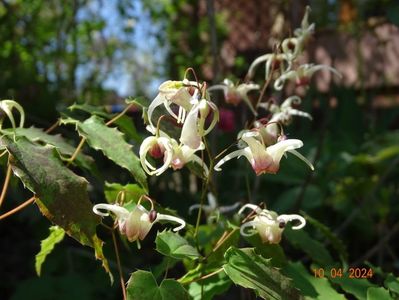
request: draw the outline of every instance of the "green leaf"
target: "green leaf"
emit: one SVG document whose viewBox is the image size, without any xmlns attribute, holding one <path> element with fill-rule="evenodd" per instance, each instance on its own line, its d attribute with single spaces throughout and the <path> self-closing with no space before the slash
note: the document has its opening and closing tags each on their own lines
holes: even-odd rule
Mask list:
<svg viewBox="0 0 399 300">
<path fill-rule="evenodd" d="M 376 287 L 375 285 L 371 283 L 366 279 L 356 278 L 357 279 L 350 278 L 344 275 L 342 278 L 337 277 L 333 278 L 329 277 L 330 281 L 334 283 L 339 285 L 344 291 L 355 296 L 357 299 L 362 300 L 366 300 L 367 298 L 367 293 L 368 289 L 372 287 Z"/>
<path fill-rule="evenodd" d="M 146 194 L 145 190 L 138 185 L 136 184 L 132 184 L 122 185 L 118 183 L 110 183 L 106 182 L 105 185 L 104 191 L 106 199 L 107 199 L 108 203 L 115 203 L 118 196 L 118 194 L 121 198 L 123 193 L 124 200 L 124 204 L 133 203 L 131 202 L 137 203 L 137 202 L 141 196 Z"/>
<path fill-rule="evenodd" d="M 140 185 L 148 191 L 146 176 L 141 166 L 139 158 L 135 155 L 131 148 L 133 147 L 124 140 L 122 133 L 115 128 L 111 128 L 105 125 L 102 119 L 95 116 L 93 116 L 81 123 L 77 121 L 77 127 L 80 135 L 86 138 L 89 145 L 96 150 L 101 150 L 104 154 L 106 156 L 118 165 L 129 170 Z"/>
<path fill-rule="evenodd" d="M 41 241 L 41 247 L 40 251 L 35 257 L 35 267 L 37 275 L 40 276 L 41 274 L 41 268 L 48 254 L 50 254 L 54 248 L 55 245 L 63 240 L 65 233 L 65 231 L 61 228 L 57 226 L 52 226 L 48 229 L 50 229 L 50 235 L 45 239 Z"/>
<path fill-rule="evenodd" d="M 75 151 L 76 147 L 71 145 L 60 135 L 52 135 L 48 134 L 41 129 L 33 127 L 28 128 L 16 128 L 15 132 L 10 130 L 4 130 L 1 132 L 8 133 L 15 133 L 16 137 L 25 137 L 32 142 L 40 142 L 51 145 L 57 148 L 62 155 L 67 157 L 71 157 Z M 76 158 L 76 163 L 83 168 L 90 170 L 93 166 L 94 160 L 89 156 L 79 153 Z"/>
<path fill-rule="evenodd" d="M 302 295 L 309 299 L 315 299 L 323 300 L 325 299 L 344 300 L 346 299 L 344 295 L 338 293 L 331 285 L 327 278 L 317 278 L 309 273 L 303 265 L 303 264 L 299 262 L 294 263 L 290 261 L 284 269 L 284 274 L 288 275 L 293 281 L 295 286 L 301 291 Z"/>
<path fill-rule="evenodd" d="M 293 230 L 290 228 L 286 228 L 284 231 L 284 235 L 292 245 L 302 250 L 314 261 L 325 267 L 333 265 L 333 260 L 330 254 L 326 249 L 324 245 L 323 245 L 318 241 L 310 237 L 310 236 L 306 231 L 302 230 Z"/>
<path fill-rule="evenodd" d="M 328 227 L 317 220 L 306 214 L 305 212 L 301 211 L 302 215 L 306 218 L 307 221 L 318 229 L 319 229 L 322 234 L 331 242 L 331 244 L 334 248 L 339 254 L 343 262 L 345 265 L 348 259 L 348 253 L 345 245 L 342 240 L 339 239 Z"/>
<path fill-rule="evenodd" d="M 128 298 L 130 300 L 180 300 L 189 299 L 189 295 L 182 285 L 175 280 L 169 279 L 164 279 L 158 287 L 158 285 L 155 278 L 151 272 L 139 270 L 132 274 L 128 282 L 127 288 Z"/>
<path fill-rule="evenodd" d="M 265 299 L 299 299 L 301 298 L 298 290 L 292 285 L 292 280 L 285 276 L 277 269 L 271 266 L 270 261 L 255 253 L 254 248 L 239 249 L 232 247 L 225 253 L 225 258 L 227 262 L 223 267 L 226 273 L 234 283 L 242 286 L 246 288 L 254 289 L 257 295 Z"/>
<path fill-rule="evenodd" d="M 382 287 L 376 288 L 378 287 L 372 287 L 367 290 L 367 300 L 392 300 L 394 299 L 390 296 L 389 291 Z"/>
<path fill-rule="evenodd" d="M 220 295 L 226 292 L 231 286 L 232 282 L 229 278 L 224 272 L 220 272 L 220 273 L 216 275 L 201 281 L 202 282 L 195 282 L 191 283 L 188 290 L 191 297 L 195 300 L 212 300 L 215 296 Z"/>
<path fill-rule="evenodd" d="M 389 289 L 389 290 L 398 294 L 399 294 L 399 279 L 396 277 L 391 273 L 390 272 L 384 282 L 385 287 Z"/>
<path fill-rule="evenodd" d="M 284 252 L 282 248 L 279 244 L 271 244 L 263 243 L 261 240 L 260 236 L 258 234 L 250 236 L 244 238 L 251 244 L 251 245 L 255 247 L 257 252 L 266 259 L 270 259 L 270 263 L 275 267 L 280 268 L 284 266 L 287 262 Z"/>
<path fill-rule="evenodd" d="M 156 250 L 162 254 L 173 258 L 180 259 L 188 258 L 189 259 L 194 259 L 199 257 L 200 255 L 196 249 L 188 243 L 189 242 L 178 234 L 170 231 L 164 231 L 158 233 L 156 239 Z"/>
<path fill-rule="evenodd" d="M 10 161 L 14 175 L 20 178 L 24 185 L 35 194 L 36 199 L 36 203 L 41 211 L 50 221 L 64 229 L 66 233 L 84 245 L 93 247 L 97 258 L 102 260 L 104 268 L 109 272 L 108 263 L 102 252 L 102 241 L 96 236 L 96 227 L 100 222 L 100 218 L 93 213 L 92 208 L 92 204 L 89 199 L 87 191 L 87 183 L 86 179 L 77 175 L 62 164 L 57 151 L 53 146 L 46 145 L 46 146 L 37 145 L 22 137 L 15 141 L 4 135 L 0 140 L 0 147 L 6 147 L 10 155 Z"/>
</svg>

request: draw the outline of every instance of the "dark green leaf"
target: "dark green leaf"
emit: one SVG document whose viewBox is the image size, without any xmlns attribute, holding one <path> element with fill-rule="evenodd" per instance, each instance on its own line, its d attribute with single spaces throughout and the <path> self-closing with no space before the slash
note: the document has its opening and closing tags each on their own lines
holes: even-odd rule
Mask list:
<svg viewBox="0 0 399 300">
<path fill-rule="evenodd" d="M 131 274 L 127 287 L 128 299 L 131 300 L 181 300 L 189 299 L 189 295 L 182 285 L 176 281 L 171 279 L 167 279 L 163 280 L 159 286 L 158 285 L 155 278 L 151 272 L 143 271 L 144 270 L 139 270 Z"/>
<path fill-rule="evenodd" d="M 133 175 L 139 184 L 147 190 L 146 176 L 141 166 L 139 158 L 134 153 L 131 148 L 133 147 L 124 140 L 122 133 L 115 128 L 111 128 L 105 125 L 102 119 L 95 116 L 91 117 L 82 123 L 77 121 L 77 125 L 80 135 L 86 138 L 89 145 L 96 150 L 101 150 L 104 154 L 106 156 L 120 166 L 130 171 Z"/>
<path fill-rule="evenodd" d="M 318 241 L 310 237 L 310 236 L 306 231 L 302 230 L 293 230 L 290 228 L 286 228 L 284 231 L 284 235 L 292 245 L 302 250 L 314 261 L 325 267 L 333 265 L 333 260 L 330 254 L 322 244 Z"/>
<path fill-rule="evenodd" d="M 35 267 L 37 275 L 40 276 L 41 274 L 41 267 L 45 260 L 47 255 L 51 253 L 54 248 L 55 245 L 63 240 L 65 233 L 63 229 L 58 226 L 52 226 L 48 229 L 50 230 L 50 235 L 45 239 L 41 241 L 41 247 L 40 251 L 35 257 Z"/>
<path fill-rule="evenodd" d="M 304 212 L 301 212 L 309 223 L 311 224 L 321 231 L 321 232 L 328 240 L 334 248 L 339 254 L 341 258 L 343 263 L 346 264 L 348 257 L 348 255 L 347 250 L 345 245 L 328 227 L 317 220 L 311 217 Z"/>
<path fill-rule="evenodd" d="M 71 157 L 75 151 L 76 147 L 71 145 L 60 135 L 52 135 L 48 134 L 41 129 L 33 127 L 28 128 L 16 128 L 15 133 L 17 137 L 25 137 L 32 142 L 40 142 L 51 145 L 57 148 L 60 153 L 66 158 Z M 79 153 L 76 158 L 76 163 L 80 166 L 86 169 L 90 170 L 93 166 L 94 160 L 89 156 Z M 5 130 L 2 132 L 14 133 L 14 131 L 9 130 Z"/>
<path fill-rule="evenodd" d="M 300 299 L 301 297 L 298 290 L 293 285 L 292 280 L 281 274 L 279 270 L 271 266 L 270 261 L 255 253 L 254 248 L 240 249 L 232 247 L 225 253 L 225 258 L 227 262 L 223 267 L 226 273 L 234 283 L 242 286 L 246 288 L 254 289 L 257 295 L 265 299 Z"/>
<path fill-rule="evenodd" d="M 178 259 L 182 259 L 186 258 L 193 259 L 198 258 L 200 255 L 196 249 L 188 243 L 189 242 L 178 234 L 170 231 L 164 231 L 158 233 L 156 239 L 156 250 L 162 254 L 170 257 Z"/>
<path fill-rule="evenodd" d="M 100 218 L 92 212 L 92 205 L 88 197 L 87 188 L 87 181 L 82 177 L 78 176 L 66 167 L 62 163 L 56 150 L 53 146 L 43 146 L 37 145 L 22 137 L 15 141 L 4 135 L 0 140 L 0 146 L 6 147 L 10 155 L 10 161 L 12 168 L 14 174 L 19 177 L 25 186 L 35 194 L 36 199 L 36 203 L 41 211 L 50 221 L 64 229 L 66 233 L 84 245 L 90 246 L 95 249 L 96 257 L 102 260 L 104 268 L 109 271 L 108 264 L 102 252 L 102 241 L 96 236 L 96 227 L 100 222 Z"/>
</svg>

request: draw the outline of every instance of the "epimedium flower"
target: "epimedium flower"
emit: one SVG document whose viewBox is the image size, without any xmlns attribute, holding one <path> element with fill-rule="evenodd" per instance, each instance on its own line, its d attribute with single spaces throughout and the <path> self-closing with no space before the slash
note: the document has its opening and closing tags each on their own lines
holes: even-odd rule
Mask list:
<svg viewBox="0 0 399 300">
<path fill-rule="evenodd" d="M 222 90 L 224 94 L 225 101 L 230 104 L 237 105 L 243 100 L 247 105 L 250 109 L 253 114 L 257 116 L 257 114 L 248 96 L 248 93 L 254 90 L 259 90 L 260 88 L 259 84 L 249 83 L 243 83 L 236 86 L 232 81 L 228 79 L 224 79 L 223 84 L 220 84 L 212 86 L 207 90 L 210 92 L 216 90 Z"/>
<path fill-rule="evenodd" d="M 290 70 L 282 74 L 274 83 L 274 88 L 277 90 L 282 90 L 286 80 L 295 80 L 295 84 L 298 86 L 309 85 L 312 75 L 316 72 L 324 69 L 329 71 L 336 75 L 340 79 L 342 76 L 337 70 L 329 66 L 325 65 L 304 64 L 299 66 L 296 70 Z"/>
<path fill-rule="evenodd" d="M 181 143 L 180 144 L 174 139 L 168 136 L 165 132 L 158 130 L 157 135 L 147 137 L 142 143 L 140 147 L 139 154 L 141 165 L 147 174 L 159 176 L 170 167 L 175 170 L 180 169 L 186 164 L 190 162 L 195 162 L 202 166 L 206 176 L 208 173 L 208 168 L 202 159 L 194 153 L 197 151 L 205 149 L 205 147 L 202 141 L 198 147 L 194 149 Z M 163 164 L 158 168 L 150 163 L 147 158 L 147 154 L 154 158 L 163 160 Z M 151 126 L 146 127 L 150 132 L 155 133 Z"/>
<path fill-rule="evenodd" d="M 219 172 L 221 165 L 235 157 L 239 158 L 244 155 L 250 163 L 257 176 L 266 173 L 270 173 L 275 174 L 279 169 L 280 161 L 285 152 L 290 152 L 306 162 L 310 167 L 313 170 L 312 164 L 298 152 L 294 150 L 303 146 L 303 141 L 296 139 L 283 139 L 277 142 L 276 144 L 266 147 L 258 131 L 245 131 L 240 139 L 248 145 L 242 149 L 234 151 L 227 155 L 215 165 L 214 169 Z"/>
<path fill-rule="evenodd" d="M 23 128 L 25 119 L 25 114 L 23 109 L 22 106 L 15 101 L 11 100 L 1 100 L 0 103 L 0 131 L 2 128 L 3 122 L 6 115 L 10 121 L 11 125 L 13 129 L 17 128 L 15 120 L 12 111 L 14 108 L 19 112 L 20 116 L 20 120 L 18 128 L 19 127 Z"/>
<path fill-rule="evenodd" d="M 291 57 L 284 53 L 268 53 L 257 58 L 253 61 L 249 68 L 247 76 L 249 78 L 253 78 L 255 71 L 256 67 L 260 64 L 265 63 L 265 79 L 268 80 L 273 73 L 278 70 L 281 75 L 291 69 L 292 64 Z"/>
<path fill-rule="evenodd" d="M 203 99 L 198 100 L 192 99 L 193 106 L 186 116 L 181 133 L 180 140 L 183 144 L 188 146 L 193 149 L 198 149 L 202 142 L 202 137 L 206 136 L 215 126 L 219 119 L 219 112 L 217 106 L 209 100 Z M 212 118 L 211 122 L 207 128 L 205 128 L 207 116 L 212 112 Z"/>
<path fill-rule="evenodd" d="M 148 108 L 148 120 L 151 126 L 154 127 L 152 120 L 152 116 L 155 109 L 159 106 L 163 104 L 166 109 L 170 115 L 176 119 L 178 123 L 183 123 L 185 118 L 186 113 L 191 109 L 192 105 L 191 101 L 193 97 L 195 98 L 199 96 L 198 93 L 199 87 L 197 82 L 191 81 L 185 79 L 182 81 L 173 81 L 169 80 L 164 82 L 159 86 L 158 93 L 154 100 L 151 103 Z M 172 103 L 176 104 L 179 108 L 177 116 L 174 112 L 171 107 Z"/>
<path fill-rule="evenodd" d="M 155 223 L 161 221 L 169 221 L 181 224 L 172 230 L 176 232 L 184 228 L 186 224 L 184 220 L 170 215 L 161 214 L 155 211 L 153 203 L 151 199 L 147 197 L 145 197 L 151 204 L 151 208 L 149 212 L 145 207 L 141 205 L 141 197 L 132 211 L 127 210 L 127 209 L 116 204 L 109 204 L 103 203 L 94 205 L 93 210 L 94 213 L 102 217 L 109 216 L 109 212 L 111 212 L 115 215 L 119 230 L 122 235 L 125 235 L 130 243 L 137 240 L 143 240 L 147 235 Z"/>
<path fill-rule="evenodd" d="M 309 113 L 293 108 L 293 105 L 300 105 L 301 101 L 300 97 L 296 96 L 290 96 L 282 102 L 280 106 L 273 103 L 269 103 L 265 102 L 259 104 L 259 106 L 271 112 L 272 116 L 270 120 L 270 123 L 274 122 L 275 123 L 279 122 L 287 126 L 292 120 L 292 116 L 298 116 L 307 118 L 312 120 L 312 116 Z"/>
<path fill-rule="evenodd" d="M 306 220 L 302 216 L 295 214 L 285 214 L 279 215 L 275 212 L 267 209 L 262 209 L 258 206 L 253 204 L 245 204 L 238 212 L 240 214 L 247 208 L 251 209 L 255 214 L 253 219 L 245 223 L 241 226 L 240 231 L 241 235 L 246 236 L 251 236 L 258 233 L 263 243 L 278 244 L 281 240 L 282 234 L 287 223 L 293 221 L 297 221 L 300 223 L 297 225 L 292 227 L 293 230 L 298 230 L 303 228 L 306 224 Z M 247 231 L 248 228 L 253 230 Z"/>
</svg>

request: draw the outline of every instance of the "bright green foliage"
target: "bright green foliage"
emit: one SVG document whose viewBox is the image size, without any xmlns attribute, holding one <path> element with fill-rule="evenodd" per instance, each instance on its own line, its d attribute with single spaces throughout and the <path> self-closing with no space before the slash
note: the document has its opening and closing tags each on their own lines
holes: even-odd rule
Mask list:
<svg viewBox="0 0 399 300">
<path fill-rule="evenodd" d="M 234 283 L 250 289 L 254 289 L 257 295 L 265 299 L 299 299 L 301 298 L 298 290 L 293 285 L 292 280 L 285 276 L 277 269 L 271 266 L 270 261 L 255 253 L 254 248 L 239 249 L 232 247 L 226 252 L 225 257 L 227 263 L 223 266 L 224 270 Z"/>
<path fill-rule="evenodd" d="M 188 290 L 191 297 L 195 300 L 209 300 L 214 299 L 215 296 L 220 295 L 227 291 L 231 287 L 232 282 L 229 278 L 224 272 L 220 272 L 219 274 L 203 280 L 199 282 L 195 282 L 191 283 Z M 201 285 L 203 285 L 203 290 L 201 293 Z"/>
<path fill-rule="evenodd" d="M 298 262 L 295 263 L 291 262 L 284 268 L 284 273 L 289 276 L 293 280 L 294 284 L 300 291 L 303 296 L 307 299 L 318 299 L 322 300 L 327 299 L 342 300 L 346 299 L 344 295 L 339 294 L 331 285 L 327 278 L 318 278 L 313 275 L 309 274 L 309 271 L 304 267 L 302 263 Z"/>
<path fill-rule="evenodd" d="M 131 203 L 132 202 L 137 203 L 137 202 L 141 196 L 146 194 L 144 190 L 140 186 L 136 184 L 132 184 L 122 185 L 118 183 L 111 183 L 105 182 L 104 193 L 108 203 L 115 203 L 119 196 L 119 200 L 123 200 L 125 204 Z"/>
<path fill-rule="evenodd" d="M 348 278 L 347 276 L 343 276 L 342 278 L 337 277 L 335 278 L 330 278 L 330 280 L 334 283 L 339 285 L 344 291 L 353 295 L 358 299 L 361 300 L 366 300 L 367 298 L 368 289 L 371 288 L 376 287 L 374 284 L 370 283 L 367 279 L 355 278 Z"/>
<path fill-rule="evenodd" d="M 393 299 L 390 295 L 388 290 L 387 290 L 382 287 L 376 288 L 377 287 L 372 287 L 367 290 L 367 300 L 393 300 Z"/>
<path fill-rule="evenodd" d="M 387 287 L 390 291 L 394 292 L 399 295 L 399 279 L 393 275 L 392 274 L 388 274 L 388 275 L 384 282 L 385 287 Z"/>
<path fill-rule="evenodd" d="M 127 290 L 129 300 L 182 300 L 189 299 L 189 296 L 187 292 L 180 283 L 172 279 L 166 279 L 162 281 L 160 285 L 158 285 L 154 276 L 151 272 L 140 270 L 133 273 L 128 281 Z"/>
<path fill-rule="evenodd" d="M 36 255 L 35 260 L 35 266 L 36 272 L 39 276 L 41 275 L 41 271 L 42 265 L 44 262 L 48 254 L 50 254 L 54 248 L 55 245 L 63 240 L 65 233 L 63 229 L 58 226 L 52 226 L 48 229 L 50 230 L 50 235 L 45 239 L 41 241 L 41 247 L 40 252 Z"/>
<path fill-rule="evenodd" d="M 57 150 L 52 146 L 47 145 L 45 146 L 37 145 L 22 137 L 15 141 L 7 136 L 3 136 L 0 141 L 0 146 L 6 147 L 11 156 L 10 160 L 13 172 L 16 176 L 20 178 L 24 185 L 35 194 L 37 204 L 42 212 L 50 221 L 64 229 L 66 233 L 81 243 L 94 248 L 96 253 L 97 258 L 102 260 L 104 268 L 109 271 L 107 262 L 102 252 L 102 241 L 96 236 L 96 227 L 100 221 L 99 217 L 92 212 L 92 205 L 88 197 L 86 179 L 75 174 L 64 165 L 60 159 Z"/>
<path fill-rule="evenodd" d="M 104 154 L 106 156 L 118 165 L 129 170 L 137 181 L 143 188 L 147 189 L 146 175 L 145 174 L 141 167 L 139 159 L 132 150 L 132 146 L 125 141 L 122 133 L 115 128 L 110 128 L 106 126 L 101 118 L 93 116 L 81 123 L 77 121 L 77 127 L 80 135 L 86 138 L 89 145 L 96 150 L 101 150 Z"/>
<path fill-rule="evenodd" d="M 189 242 L 178 234 L 170 231 L 164 231 L 157 234 L 156 243 L 156 250 L 162 254 L 170 257 L 178 259 L 182 259 L 186 258 L 193 259 L 200 257 L 200 255 L 196 249 L 188 243 Z"/>
</svg>

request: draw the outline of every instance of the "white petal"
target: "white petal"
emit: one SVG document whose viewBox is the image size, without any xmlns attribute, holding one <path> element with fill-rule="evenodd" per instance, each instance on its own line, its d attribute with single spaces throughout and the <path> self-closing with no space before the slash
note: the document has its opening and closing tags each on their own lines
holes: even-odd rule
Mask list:
<svg viewBox="0 0 399 300">
<path fill-rule="evenodd" d="M 97 204 L 93 206 L 93 212 L 98 215 L 103 217 L 108 216 L 109 216 L 109 213 L 108 212 L 112 212 L 118 217 L 116 218 L 122 219 L 126 218 L 129 214 L 129 211 L 123 207 L 122 207 L 118 205 L 114 205 L 102 203 L 101 204 Z M 103 212 L 101 212 L 101 210 L 104 210 L 109 211 L 105 213 Z"/>
<path fill-rule="evenodd" d="M 289 222 L 295 221 L 296 220 L 300 222 L 301 223 L 296 226 L 293 226 L 292 229 L 297 230 L 302 228 L 306 225 L 306 221 L 302 216 L 295 214 L 286 215 L 288 214 L 283 214 L 279 216 L 278 215 L 277 219 L 280 223 L 282 221 L 286 223 Z"/>
<path fill-rule="evenodd" d="M 193 149 L 195 149 L 199 147 L 201 143 L 201 138 L 198 132 L 198 119 L 199 105 L 195 105 L 188 114 L 184 123 L 181 134 L 180 141 L 181 142 L 186 145 Z"/>
<path fill-rule="evenodd" d="M 169 215 L 159 214 L 158 212 L 156 220 L 155 219 L 154 223 L 160 221 L 164 220 L 167 221 L 175 222 L 180 224 L 180 226 L 174 228 L 173 231 L 177 232 L 178 231 L 182 229 L 186 226 L 186 222 L 183 219 Z"/>
<path fill-rule="evenodd" d="M 153 112 L 154 111 L 156 107 L 160 106 L 166 100 L 164 95 L 159 93 L 154 100 L 153 100 L 148 108 L 148 113 L 147 111 L 148 119 L 148 120 L 151 126 L 154 127 L 152 120 L 152 116 Z"/>
<path fill-rule="evenodd" d="M 243 211 L 248 208 L 254 211 L 258 214 L 262 212 L 262 209 L 258 206 L 254 204 L 246 204 L 241 207 L 241 208 L 238 212 L 238 214 L 242 214 Z"/>
<path fill-rule="evenodd" d="M 266 148 L 267 153 L 273 158 L 274 163 L 279 164 L 280 161 L 284 153 L 287 151 L 293 150 L 299 148 L 303 146 L 303 142 L 301 140 L 295 139 L 288 139 L 279 142 L 273 145 Z"/>
<path fill-rule="evenodd" d="M 221 165 L 222 165 L 226 162 L 232 159 L 233 158 L 238 157 L 238 158 L 243 155 L 247 156 L 247 152 L 244 150 L 248 148 L 247 146 L 247 148 L 234 151 L 227 155 L 222 159 L 214 166 L 214 170 L 217 171 L 221 171 Z"/>
<path fill-rule="evenodd" d="M 305 157 L 302 154 L 295 150 L 291 150 L 287 151 L 295 155 L 296 156 L 308 165 L 311 170 L 314 171 L 314 167 L 312 163 Z"/>
</svg>

